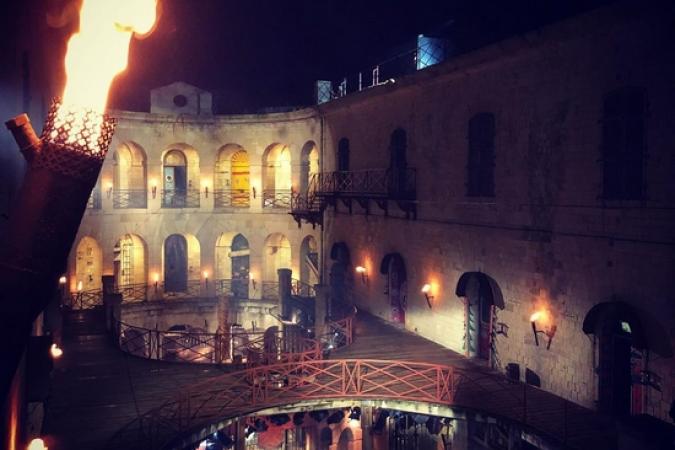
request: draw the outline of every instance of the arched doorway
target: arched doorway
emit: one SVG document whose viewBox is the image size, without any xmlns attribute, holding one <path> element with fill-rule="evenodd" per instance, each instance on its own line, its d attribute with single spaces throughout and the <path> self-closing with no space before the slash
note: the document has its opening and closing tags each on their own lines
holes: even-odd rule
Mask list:
<svg viewBox="0 0 675 450">
<path fill-rule="evenodd" d="M 184 207 L 187 194 L 188 185 L 187 180 L 187 160 L 185 154 L 179 150 L 170 150 L 165 155 L 163 161 L 163 188 L 162 207 Z"/>
<path fill-rule="evenodd" d="M 242 234 L 238 234 L 232 239 L 231 256 L 231 267 L 232 293 L 235 298 L 245 299 L 248 298 L 249 277 L 250 267 L 250 250 L 248 240 Z"/>
<path fill-rule="evenodd" d="M 381 274 L 386 275 L 385 288 L 385 295 L 387 295 L 391 313 L 391 321 L 396 324 L 405 325 L 405 317 L 407 305 L 407 277 L 405 265 L 402 256 L 397 253 L 390 253 L 383 258 L 380 269 Z"/>
<path fill-rule="evenodd" d="M 114 186 L 113 197 L 113 207 L 118 209 L 133 208 L 147 208 L 146 171 L 146 160 L 145 153 L 141 147 L 134 143 L 130 142 L 123 144 L 115 150 L 113 157 L 114 172 L 113 179 Z"/>
<path fill-rule="evenodd" d="M 139 298 L 135 298 L 142 294 L 142 289 L 131 289 L 135 285 L 143 285 L 147 283 L 146 266 L 146 254 L 145 245 L 141 238 L 132 234 L 126 234 L 117 241 L 113 250 L 113 265 L 115 285 L 122 294 L 124 300 L 144 300 L 144 294 Z"/>
<path fill-rule="evenodd" d="M 465 299 L 465 346 L 467 356 L 487 361 L 491 361 L 493 344 L 493 331 L 496 313 L 495 308 L 504 309 L 504 303 L 501 291 L 496 282 L 486 274 L 479 272 L 467 272 L 460 277 L 456 289 L 456 295 Z"/>
<path fill-rule="evenodd" d="M 186 292 L 188 283 L 188 246 L 187 241 L 184 236 L 177 234 L 172 234 L 165 240 L 164 249 L 164 290 L 167 292 Z"/>
<path fill-rule="evenodd" d="M 319 172 L 319 153 L 315 143 L 312 141 L 308 141 L 303 147 L 301 154 L 302 166 L 301 164 L 300 192 L 306 193 L 308 190 L 313 176 Z"/>
<path fill-rule="evenodd" d="M 291 269 L 292 265 L 291 254 L 291 248 L 289 240 L 282 233 L 274 233 L 266 237 L 263 254 L 263 290 L 262 294 L 265 299 L 278 298 L 278 269 Z"/>
<path fill-rule="evenodd" d="M 247 208 L 250 206 L 250 164 L 248 154 L 241 146 L 234 144 L 228 144 L 220 149 L 216 166 L 214 181 L 214 207 Z"/>
<path fill-rule="evenodd" d="M 103 261 L 101 248 L 95 239 L 86 235 L 80 241 L 76 249 L 75 274 L 75 285 L 71 288 L 84 291 L 97 291 L 102 289 L 102 267 Z"/>
<path fill-rule="evenodd" d="M 585 317 L 582 328 L 585 333 L 594 335 L 598 398 L 597 402 L 599 411 L 616 416 L 645 413 L 644 406 L 649 370 L 649 356 L 652 352 L 666 358 L 673 356 L 669 335 L 657 319 L 627 303 L 619 301 L 611 301 L 595 305 Z"/>
<path fill-rule="evenodd" d="M 300 254 L 301 259 L 300 270 L 300 280 L 303 284 L 313 286 L 319 283 L 319 276 L 318 245 L 316 239 L 310 235 L 304 238 L 301 245 Z"/>
<path fill-rule="evenodd" d="M 330 255 L 332 262 L 329 275 L 330 291 L 330 299 L 327 312 L 330 319 L 340 319 L 349 313 L 352 304 L 353 282 L 353 276 L 351 268 L 350 253 L 347 245 L 343 242 L 338 242 L 332 245 Z"/>
</svg>

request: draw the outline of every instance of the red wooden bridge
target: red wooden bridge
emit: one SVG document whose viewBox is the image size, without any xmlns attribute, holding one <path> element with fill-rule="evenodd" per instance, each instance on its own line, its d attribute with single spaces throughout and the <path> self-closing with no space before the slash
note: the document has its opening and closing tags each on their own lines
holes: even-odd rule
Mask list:
<svg viewBox="0 0 675 450">
<path fill-rule="evenodd" d="M 502 375 L 482 366 L 476 365 L 455 353 L 420 337 L 388 325 L 366 314 L 360 313 L 355 322 L 355 338 L 353 344 L 333 352 L 330 359 L 299 359 L 287 358 L 281 363 L 263 365 L 214 376 L 211 368 L 205 377 L 199 373 L 205 365 L 194 365 L 194 382 L 185 384 L 171 393 L 165 392 L 162 401 L 144 410 L 107 440 L 107 448 L 146 449 L 182 448 L 213 431 L 211 425 L 279 406 L 300 403 L 306 408 L 325 400 L 375 401 L 401 401 L 455 408 L 509 421 L 564 448 L 577 449 L 596 449 L 611 448 L 613 433 L 609 422 L 587 409 L 537 388 L 508 380 Z"/>
</svg>

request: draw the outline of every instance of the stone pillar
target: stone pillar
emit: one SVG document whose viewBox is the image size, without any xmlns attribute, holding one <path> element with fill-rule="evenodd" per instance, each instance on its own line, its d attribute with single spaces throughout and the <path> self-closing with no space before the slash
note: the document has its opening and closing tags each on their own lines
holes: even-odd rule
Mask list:
<svg viewBox="0 0 675 450">
<path fill-rule="evenodd" d="M 292 292 L 291 287 L 291 283 L 292 271 L 289 269 L 278 269 L 279 291 L 279 299 L 280 305 L 279 305 L 281 316 L 284 320 L 291 320 L 291 311 L 290 304 Z"/>
<path fill-rule="evenodd" d="M 113 318 L 119 320 L 122 318 L 120 317 L 121 311 L 122 295 L 114 292 L 114 276 L 110 275 L 104 275 L 102 278 L 102 298 L 105 311 L 105 315 L 106 327 L 108 331 L 112 331 L 113 322 Z"/>
<path fill-rule="evenodd" d="M 314 286 L 316 294 L 315 303 L 315 336 L 318 337 L 325 333 L 325 323 L 328 312 L 328 305 L 330 293 L 330 286 L 318 284 Z"/>
</svg>

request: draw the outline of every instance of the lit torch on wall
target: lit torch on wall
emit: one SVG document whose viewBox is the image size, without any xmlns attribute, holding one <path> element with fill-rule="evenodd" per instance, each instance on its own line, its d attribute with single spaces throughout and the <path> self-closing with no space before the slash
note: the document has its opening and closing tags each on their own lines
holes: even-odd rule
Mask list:
<svg viewBox="0 0 675 450">
<path fill-rule="evenodd" d="M 538 334 L 544 334 L 548 337 L 547 350 L 549 350 L 551 345 L 552 340 L 557 330 L 557 326 L 551 323 L 551 313 L 547 310 L 542 310 L 534 312 L 530 317 L 530 320 L 535 340 L 536 346 L 539 346 L 539 341 Z M 537 328 L 537 321 L 545 328 L 542 330 Z"/>
<path fill-rule="evenodd" d="M 53 101 L 40 138 L 36 134 L 26 113 L 6 122 L 28 164 L 26 173 L 11 213 L 6 235 L 7 244 L 0 251 L 0 282 L 3 288 L 0 312 L 14 328 L 0 333 L 14 339 L 28 335 L 30 324 L 47 303 L 63 271 L 67 257 L 75 237 L 91 191 L 95 184 L 112 138 L 115 123 L 113 119 L 104 114 L 110 85 L 115 76 L 126 68 L 130 41 L 133 34 L 148 35 L 156 22 L 157 0 L 81 0 L 79 31 L 70 38 L 65 59 L 67 82 L 61 100 Z M 13 353 L 5 362 L 12 364 L 18 361 Z M 20 356 L 21 346 L 16 346 Z"/>
</svg>

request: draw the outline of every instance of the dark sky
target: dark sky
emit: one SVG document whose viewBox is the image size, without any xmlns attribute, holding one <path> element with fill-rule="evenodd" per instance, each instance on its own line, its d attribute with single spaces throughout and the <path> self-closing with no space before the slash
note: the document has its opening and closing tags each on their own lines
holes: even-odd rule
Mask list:
<svg viewBox="0 0 675 450">
<path fill-rule="evenodd" d="M 313 82 L 318 79 L 338 79 L 345 75 L 372 68 L 373 64 L 405 45 L 413 47 L 416 34 L 442 32 L 451 37 L 455 46 L 462 51 L 482 45 L 499 37 L 528 29 L 609 0 L 243 0 L 160 0 L 162 12 L 157 29 L 148 39 L 133 42 L 129 70 L 114 83 L 110 103 L 115 109 L 148 110 L 150 88 L 181 80 L 214 92 L 218 112 L 252 111 L 265 106 L 293 106 L 313 103 Z M 47 9 L 53 12 L 72 0 L 2 0 L 5 20 L 3 30 L 9 37 L 4 46 L 12 45 L 12 31 L 26 27 L 27 22 L 43 21 Z M 35 32 L 33 48 L 49 41 L 51 56 L 63 50 L 69 29 L 54 30 L 46 26 L 41 35 Z"/>
</svg>

